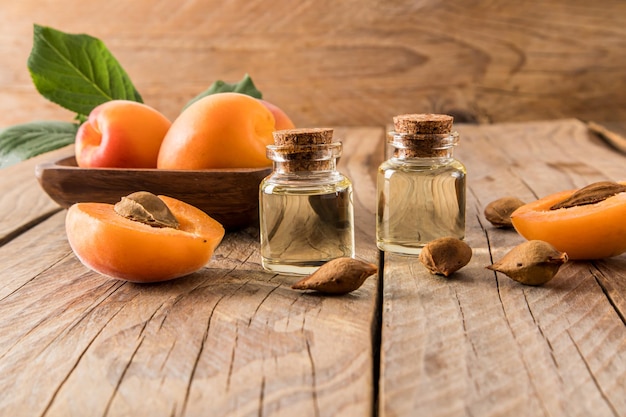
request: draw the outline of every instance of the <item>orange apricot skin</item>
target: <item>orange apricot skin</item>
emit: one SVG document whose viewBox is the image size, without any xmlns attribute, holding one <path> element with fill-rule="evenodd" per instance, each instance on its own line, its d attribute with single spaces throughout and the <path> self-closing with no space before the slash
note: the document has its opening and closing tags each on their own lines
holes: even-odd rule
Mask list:
<svg viewBox="0 0 626 417">
<path fill-rule="evenodd" d="M 618 194 L 598 203 L 555 210 L 550 210 L 551 206 L 563 200 L 577 190 L 569 190 L 553 194 L 522 206 L 512 213 L 511 217 L 513 225 L 519 234 L 528 240 L 543 240 L 553 245 L 557 250 L 567 253 L 570 260 L 587 260 L 607 258 L 618 255 L 626 251 L 626 193 Z"/>
<path fill-rule="evenodd" d="M 191 169 L 250 168 L 271 167 L 271 162 L 266 156 L 266 146 L 273 143 L 273 133 L 275 129 L 275 119 L 271 111 L 257 99 L 247 95 L 238 93 L 219 93 L 203 97 L 186 108 L 173 122 L 161 145 L 157 165 L 158 169 Z"/>
<path fill-rule="evenodd" d="M 171 121 L 154 108 L 141 103 L 125 100 L 111 100 L 94 108 L 88 116 L 88 120 L 79 127 L 75 140 L 75 154 L 78 167 L 95 168 L 156 168 L 158 155 L 162 141 L 171 125 Z"/>
<path fill-rule="evenodd" d="M 285 130 L 294 129 L 295 125 L 292 121 L 290 117 L 280 108 L 274 104 L 262 99 L 258 100 L 264 105 L 271 111 L 274 116 L 275 120 L 275 130 Z"/>
<path fill-rule="evenodd" d="M 167 228 L 157 228 L 125 218 L 114 212 L 112 204 L 100 203 L 76 203 L 69 208 L 66 217 L 66 232 L 70 246 L 79 260 L 87 267 L 103 275 L 122 280 L 141 283 L 165 281 L 191 274 L 205 266 L 211 258 L 216 247 L 220 244 L 225 232 L 221 224 L 199 209 L 181 201 L 165 196 L 159 196 L 166 204 L 180 223 L 179 229 Z"/>
</svg>

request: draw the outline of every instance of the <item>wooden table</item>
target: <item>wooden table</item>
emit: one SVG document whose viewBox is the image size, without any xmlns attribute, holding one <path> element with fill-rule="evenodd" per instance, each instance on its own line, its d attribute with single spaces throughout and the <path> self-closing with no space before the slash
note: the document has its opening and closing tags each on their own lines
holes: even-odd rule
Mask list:
<svg viewBox="0 0 626 417">
<path fill-rule="evenodd" d="M 511 230 L 494 229 L 483 217 L 483 207 L 492 200 L 510 193 L 528 201 L 547 194 L 605 179 L 626 180 L 625 157 L 588 132 L 584 124 L 574 119 L 544 122 L 489 125 L 457 125 L 462 138 L 455 154 L 468 168 L 467 242 L 474 249 L 471 263 L 449 279 L 429 274 L 414 258 L 379 254 L 375 246 L 375 169 L 382 160 L 384 127 L 336 129 L 336 136 L 344 139 L 345 152 L 339 166 L 355 183 L 358 258 L 381 263 L 380 277 L 370 277 L 358 291 L 345 296 L 327 297 L 289 289 L 296 278 L 265 273 L 260 266 L 258 232 L 255 228 L 227 234 L 207 268 L 186 278 L 156 285 L 139 285 L 108 279 L 86 269 L 71 253 L 64 231 L 64 212 L 42 192 L 34 177 L 34 165 L 72 151 L 67 148 L 0 171 L 0 416 L 14 416 L 456 416 L 626 416 L 626 255 L 594 262 L 568 262 L 551 282 L 541 287 L 527 287 L 484 268 L 524 239 Z"/>
</svg>

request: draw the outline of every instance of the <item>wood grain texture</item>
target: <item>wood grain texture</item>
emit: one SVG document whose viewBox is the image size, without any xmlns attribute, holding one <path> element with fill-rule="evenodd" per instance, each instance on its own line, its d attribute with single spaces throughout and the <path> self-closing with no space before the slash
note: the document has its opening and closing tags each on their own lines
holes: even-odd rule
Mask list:
<svg viewBox="0 0 626 417">
<path fill-rule="evenodd" d="M 33 158 L 19 165 L 2 169 L 0 176 L 0 187 L 3 191 L 0 195 L 0 246 L 18 234 L 38 223 L 60 209 L 58 205 L 52 201 L 40 187 L 35 176 L 35 167 L 39 164 L 47 162 L 52 158 L 60 158 L 73 153 L 73 146 L 68 146 L 53 152 Z"/>
<path fill-rule="evenodd" d="M 473 249 L 473 257 L 469 265 L 448 279 L 430 274 L 416 259 L 385 254 L 384 275 L 380 402 L 379 415 L 384 416 L 472 416 L 606 416 L 625 415 L 626 357 L 625 297 L 623 277 L 624 256 L 596 262 L 568 262 L 552 281 L 542 287 L 526 287 L 485 268 L 524 240 L 512 230 L 496 229 L 484 219 L 483 210 L 489 202 L 505 195 L 513 195 L 529 201 L 546 194 L 569 188 L 576 188 L 601 179 L 622 180 L 625 159 L 588 132 L 582 122 L 504 124 L 493 126 L 460 126 L 461 140 L 455 155 L 468 166 L 467 242 Z"/>
<path fill-rule="evenodd" d="M 0 414 L 37 416 L 130 415 L 171 416 L 294 416 L 540 416 L 626 416 L 626 255 L 593 262 L 568 262 L 552 281 L 541 287 L 527 287 L 484 268 L 523 240 L 515 231 L 496 229 L 487 223 L 481 210 L 492 200 L 510 193 L 528 201 L 543 195 L 605 179 L 623 180 L 625 157 L 589 131 L 585 123 L 572 120 L 486 125 L 456 125 L 462 139 L 455 153 L 468 169 L 467 241 L 473 249 L 472 262 L 448 279 L 432 275 L 414 258 L 386 254 L 382 281 L 371 276 L 357 292 L 337 298 L 297 292 L 288 287 L 299 278 L 264 273 L 260 265 L 258 230 L 254 228 L 228 233 L 207 268 L 182 279 L 150 286 L 113 281 L 87 270 L 73 255 L 64 234 L 64 211 L 58 212 L 36 184 L 31 160 L 9 168 L 15 180 L 0 182 L 0 191 L 34 196 L 46 204 L 18 205 L 2 200 L 1 212 L 14 223 L 27 225 L 9 234 L 0 251 Z M 357 256 L 375 263 L 378 253 L 374 246 L 375 170 L 382 158 L 384 128 L 337 128 L 334 135 L 345 143 L 339 169 L 351 178 L 355 187 Z"/>
<path fill-rule="evenodd" d="M 594 121 L 619 120 L 626 118 L 626 97 L 621 93 L 626 87 L 626 29 L 623 23 L 626 4 L 621 0 L 529 1 L 524 2 L 467 0 L 452 3 L 435 0 L 300 1 L 295 7 L 291 2 L 188 0 L 178 2 L 113 0 L 106 2 L 24 0 L 0 4 L 0 52 L 4 58 L 0 71 L 0 126 L 40 119 L 72 120 L 73 115 L 40 97 L 33 86 L 25 64 L 32 45 L 32 24 L 37 23 L 72 33 L 88 33 L 102 39 L 131 76 L 146 102 L 174 118 L 187 101 L 218 79 L 235 82 L 248 72 L 267 99 L 282 107 L 300 127 L 326 125 L 385 125 L 395 114 L 432 111 L 454 113 L 459 120 L 496 122 L 573 117 Z"/>
<path fill-rule="evenodd" d="M 64 210 L 7 242 L 0 250 L 0 368 L 0 414 L 37 416 L 134 415 L 167 416 L 261 416 L 339 416 L 370 415 L 374 405 L 374 334 L 377 330 L 378 279 L 372 275 L 359 290 L 344 296 L 328 297 L 289 288 L 300 277 L 280 276 L 264 272 L 260 265 L 258 229 L 254 228 L 228 233 L 206 268 L 187 277 L 155 285 L 141 285 L 112 280 L 87 270 L 73 255 L 64 235 Z M 354 181 L 355 193 L 362 196 L 355 204 L 355 216 L 364 223 L 356 232 L 358 257 L 377 263 L 372 226 L 364 219 L 373 219 L 371 176 L 365 175 Z M 382 129 L 337 130 L 351 154 L 339 163 L 351 174 L 366 172 L 360 164 L 370 160 L 372 150 L 381 147 Z"/>
</svg>

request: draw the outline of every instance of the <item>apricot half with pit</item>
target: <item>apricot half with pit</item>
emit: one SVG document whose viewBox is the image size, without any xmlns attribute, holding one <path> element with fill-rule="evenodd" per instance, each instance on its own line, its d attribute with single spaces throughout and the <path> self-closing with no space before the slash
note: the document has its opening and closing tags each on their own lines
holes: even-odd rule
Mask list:
<svg viewBox="0 0 626 417">
<path fill-rule="evenodd" d="M 116 212 L 114 204 L 100 203 L 76 203 L 69 208 L 66 217 L 66 233 L 71 247 L 78 259 L 86 266 L 94 271 L 113 278 L 136 282 L 159 282 L 181 277 L 193 273 L 206 265 L 224 236 L 225 231 L 221 224 L 199 209 L 182 201 L 166 196 L 158 196 L 175 218 L 175 227 L 156 226 L 126 217 Z"/>
<path fill-rule="evenodd" d="M 609 193 L 604 199 L 583 198 L 584 204 L 573 205 L 560 208 L 561 203 L 570 199 L 573 195 L 582 190 L 569 190 L 552 194 L 522 206 L 511 214 L 512 224 L 519 234 L 528 240 L 540 240 L 550 243 L 559 251 L 567 253 L 570 260 L 586 260 L 606 258 L 618 255 L 626 251 L 626 192 Z M 625 183 L 612 183 L 617 186 Z"/>
</svg>

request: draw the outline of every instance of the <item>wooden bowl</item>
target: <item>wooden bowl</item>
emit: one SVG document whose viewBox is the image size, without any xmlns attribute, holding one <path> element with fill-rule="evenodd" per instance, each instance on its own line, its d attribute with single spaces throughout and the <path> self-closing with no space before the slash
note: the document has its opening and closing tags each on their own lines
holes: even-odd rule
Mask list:
<svg viewBox="0 0 626 417">
<path fill-rule="evenodd" d="M 95 202 L 116 203 L 124 196 L 136 191 L 147 191 L 176 198 L 199 208 L 221 223 L 228 231 L 258 224 L 258 205 L 259 185 L 263 178 L 271 173 L 271 168 L 191 170 L 130 169 L 108 168 L 81 168 L 77 166 L 75 156 L 70 156 L 54 162 L 41 164 L 36 167 L 36 176 L 42 188 L 52 199 L 64 208 L 78 202 Z"/>
</svg>

